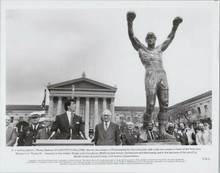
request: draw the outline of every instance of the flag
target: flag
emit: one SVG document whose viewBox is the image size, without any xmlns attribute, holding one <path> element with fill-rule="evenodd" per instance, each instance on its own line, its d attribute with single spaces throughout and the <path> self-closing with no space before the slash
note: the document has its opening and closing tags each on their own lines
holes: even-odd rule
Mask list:
<svg viewBox="0 0 220 173">
<path fill-rule="evenodd" d="M 44 90 L 44 97 L 41 105 L 41 109 L 44 110 L 45 110 L 46 106 L 45 108 L 46 104 L 46 87 Z"/>
</svg>

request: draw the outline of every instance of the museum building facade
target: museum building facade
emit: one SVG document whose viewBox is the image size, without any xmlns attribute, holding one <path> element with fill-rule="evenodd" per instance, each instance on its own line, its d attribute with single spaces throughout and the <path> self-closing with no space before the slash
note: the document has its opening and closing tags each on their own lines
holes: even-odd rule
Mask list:
<svg viewBox="0 0 220 173">
<path fill-rule="evenodd" d="M 85 124 L 85 133 L 89 133 L 89 129 L 94 129 L 96 124 L 101 123 L 101 115 L 104 109 L 109 109 L 112 113 L 112 121 L 115 122 L 115 107 L 114 103 L 115 97 L 115 93 L 117 90 L 117 88 L 87 78 L 84 73 L 81 78 L 76 79 L 68 81 L 47 86 L 49 93 L 49 100 L 48 117 L 54 117 L 65 112 L 64 108 L 64 104 L 66 100 L 71 98 L 75 98 L 76 102 L 76 114 L 81 116 L 83 121 Z"/>
</svg>

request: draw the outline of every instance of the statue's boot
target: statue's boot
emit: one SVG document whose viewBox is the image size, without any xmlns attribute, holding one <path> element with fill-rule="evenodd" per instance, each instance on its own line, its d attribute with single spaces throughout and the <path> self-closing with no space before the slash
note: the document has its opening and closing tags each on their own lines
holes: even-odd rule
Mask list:
<svg viewBox="0 0 220 173">
<path fill-rule="evenodd" d="M 143 129 L 147 130 L 148 129 L 148 125 L 151 121 L 151 115 L 146 112 L 146 109 L 143 116 Z"/>
<path fill-rule="evenodd" d="M 166 132 L 165 128 L 166 124 L 165 123 L 163 124 L 164 123 L 159 123 L 159 132 L 163 139 L 166 139 L 175 140 L 175 137 L 174 137 Z"/>
<path fill-rule="evenodd" d="M 175 140 L 175 138 L 171 135 L 166 132 L 167 117 L 166 113 L 164 112 L 159 112 L 158 118 L 159 124 L 159 132 L 163 139 Z"/>
</svg>

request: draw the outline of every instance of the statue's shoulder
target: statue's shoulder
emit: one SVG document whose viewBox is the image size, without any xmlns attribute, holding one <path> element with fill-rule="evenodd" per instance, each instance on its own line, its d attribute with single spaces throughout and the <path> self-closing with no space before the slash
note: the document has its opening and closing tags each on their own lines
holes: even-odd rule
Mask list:
<svg viewBox="0 0 220 173">
<path fill-rule="evenodd" d="M 151 50 L 149 50 L 147 46 L 146 48 L 146 46 L 142 44 L 140 48 L 139 47 L 138 51 L 149 52 Z"/>
<path fill-rule="evenodd" d="M 162 44 L 160 45 L 158 45 L 155 49 L 156 51 L 162 53 Z"/>
</svg>

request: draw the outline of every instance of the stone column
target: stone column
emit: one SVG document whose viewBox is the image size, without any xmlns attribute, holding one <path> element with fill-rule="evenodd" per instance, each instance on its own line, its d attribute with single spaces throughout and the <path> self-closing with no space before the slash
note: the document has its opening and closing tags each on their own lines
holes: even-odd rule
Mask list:
<svg viewBox="0 0 220 173">
<path fill-rule="evenodd" d="M 106 98 L 103 98 L 103 111 L 106 110 Z"/>
<path fill-rule="evenodd" d="M 76 114 L 79 115 L 80 107 L 80 97 L 77 97 L 76 100 Z"/>
<path fill-rule="evenodd" d="M 98 98 L 95 98 L 94 109 L 94 129 L 95 127 L 98 123 L 98 117 L 99 119 L 98 112 Z"/>
<path fill-rule="evenodd" d="M 208 115 L 211 119 L 212 111 L 212 102 L 210 101 L 207 102 L 208 110 Z"/>
<path fill-rule="evenodd" d="M 53 96 L 49 96 L 49 108 L 48 115 L 49 117 L 53 117 L 54 115 L 53 116 L 54 107 L 54 103 L 53 99 L 54 97 Z"/>
<path fill-rule="evenodd" d="M 89 98 L 86 98 L 86 102 L 85 115 L 85 135 L 87 139 L 89 135 Z"/>
<path fill-rule="evenodd" d="M 115 116 L 114 103 L 114 98 L 111 98 L 110 110 L 112 114 L 112 122 L 115 122 Z"/>
<path fill-rule="evenodd" d="M 60 115 L 62 112 L 62 97 L 58 97 L 57 111 L 57 115 Z"/>
<path fill-rule="evenodd" d="M 202 103 L 200 103 L 199 108 L 200 106 L 201 114 L 201 115 L 205 115 L 205 113 L 204 104 Z"/>
</svg>

